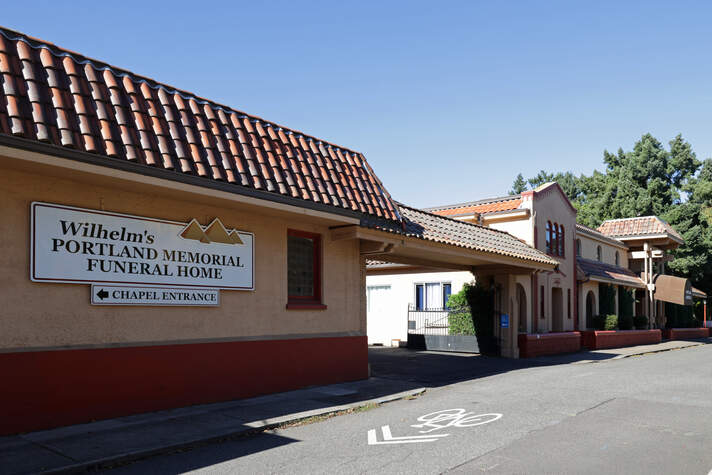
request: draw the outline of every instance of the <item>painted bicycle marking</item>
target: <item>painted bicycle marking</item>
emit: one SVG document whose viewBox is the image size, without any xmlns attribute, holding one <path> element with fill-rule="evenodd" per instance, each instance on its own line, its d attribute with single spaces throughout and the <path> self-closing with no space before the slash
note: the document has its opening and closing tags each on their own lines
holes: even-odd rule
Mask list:
<svg viewBox="0 0 712 475">
<path fill-rule="evenodd" d="M 382 440 L 378 441 L 378 433 L 376 429 L 372 429 L 368 431 L 367 436 L 368 445 L 398 444 L 409 443 L 422 443 L 435 442 L 441 438 L 449 436 L 449 434 L 428 434 L 431 432 L 449 427 L 456 427 L 461 428 L 478 426 L 492 422 L 499 419 L 504 415 L 497 413 L 476 414 L 473 412 L 469 412 L 461 408 L 457 408 L 438 411 L 421 416 L 417 420 L 419 424 L 410 425 L 414 428 L 425 429 L 418 432 L 428 435 L 418 435 L 394 437 L 389 425 L 381 426 Z"/>
<path fill-rule="evenodd" d="M 456 427 L 460 428 L 467 427 L 472 427 L 489 423 L 497 420 L 501 418 L 502 414 L 497 413 L 477 414 L 473 412 L 468 412 L 464 409 L 460 408 L 449 409 L 438 411 L 421 416 L 417 420 L 421 423 L 410 426 L 414 428 L 429 429 L 418 431 L 421 433 L 427 433 L 448 427 Z"/>
</svg>

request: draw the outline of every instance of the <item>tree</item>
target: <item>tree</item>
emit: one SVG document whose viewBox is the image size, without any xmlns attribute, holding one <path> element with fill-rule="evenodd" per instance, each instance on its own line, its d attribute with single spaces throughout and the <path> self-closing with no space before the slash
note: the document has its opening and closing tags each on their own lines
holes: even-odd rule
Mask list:
<svg viewBox="0 0 712 475">
<path fill-rule="evenodd" d="M 643 134 L 629 152 L 619 148 L 617 153 L 603 152 L 604 172 L 595 171 L 589 176 L 584 175 L 576 176 L 569 172 L 550 173 L 543 170 L 527 182 L 533 188 L 550 181 L 557 181 L 577 209 L 577 222 L 593 228 L 598 227 L 604 220 L 639 216 L 656 215 L 664 219 L 684 237 L 685 245 L 672 252 L 674 259 L 667 265 L 672 273 L 690 278 L 695 286 L 709 293 L 712 289 L 712 158 L 700 163 L 689 143 L 680 134 L 667 143 L 669 148 L 650 134 Z"/>
<path fill-rule="evenodd" d="M 509 195 L 517 195 L 522 193 L 522 192 L 527 190 L 527 183 L 524 179 L 522 174 L 520 172 L 515 179 L 512 185 L 512 189 L 509 191 Z"/>
</svg>

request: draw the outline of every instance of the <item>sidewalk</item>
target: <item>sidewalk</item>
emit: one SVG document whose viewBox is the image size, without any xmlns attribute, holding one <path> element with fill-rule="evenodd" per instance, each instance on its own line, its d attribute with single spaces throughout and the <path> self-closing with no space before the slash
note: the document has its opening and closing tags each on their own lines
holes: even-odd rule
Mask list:
<svg viewBox="0 0 712 475">
<path fill-rule="evenodd" d="M 423 393 L 425 389 L 406 381 L 371 378 L 367 380 L 305 389 L 235 401 L 182 408 L 124 417 L 0 438 L 0 472 L 4 475 L 32 473 L 72 473 L 132 460 L 226 438 L 252 434 L 299 420 L 396 400 Z"/>
<path fill-rule="evenodd" d="M 668 340 L 655 344 L 617 348 L 594 350 L 585 350 L 575 353 L 559 355 L 534 357 L 527 360 L 548 364 L 561 364 L 565 363 L 580 364 L 611 360 L 643 355 L 693 347 L 702 345 L 712 343 L 712 337 L 707 339 L 687 340 Z"/>
<path fill-rule="evenodd" d="M 0 473 L 9 475 L 31 473 L 72 473 L 129 461 L 231 437 L 245 436 L 301 420 L 396 400 L 423 393 L 426 386 L 432 387 L 439 386 L 410 381 L 403 375 L 392 374 L 389 378 L 373 377 L 367 380 L 311 388 L 241 400 L 182 408 L 119 418 L 0 438 Z M 504 365 L 510 370 L 541 365 L 591 363 L 696 346 L 712 342 L 711 338 L 706 340 L 686 341 L 666 341 L 659 344 L 582 352 L 521 360 L 483 359 L 471 354 L 470 363 L 463 377 L 469 379 L 487 376 L 486 367 Z M 438 357 L 427 352 L 417 352 L 425 356 Z M 480 368 L 484 374 L 476 375 L 475 368 Z M 403 356 L 394 361 L 402 363 Z"/>
</svg>

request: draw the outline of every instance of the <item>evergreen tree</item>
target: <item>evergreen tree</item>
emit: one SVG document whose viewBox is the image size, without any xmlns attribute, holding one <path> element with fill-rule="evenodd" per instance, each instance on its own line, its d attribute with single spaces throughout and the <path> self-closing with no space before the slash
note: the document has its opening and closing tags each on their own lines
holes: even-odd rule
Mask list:
<svg viewBox="0 0 712 475">
<path fill-rule="evenodd" d="M 709 293 L 712 289 L 712 158 L 699 163 L 690 144 L 680 134 L 668 143 L 669 149 L 650 134 L 644 134 L 634 145 L 631 151 L 620 149 L 615 153 L 603 151 L 604 172 L 595 171 L 589 176 L 584 175 L 576 176 L 570 172 L 553 173 L 542 170 L 527 182 L 533 188 L 550 181 L 557 181 L 577 209 L 577 222 L 593 228 L 599 226 L 604 220 L 639 216 L 656 215 L 664 219 L 684 237 L 685 245 L 673 252 L 674 259 L 667 265 L 673 273 L 690 278 L 695 286 Z M 521 185 L 523 181 L 520 173 L 514 183 Z"/>
<path fill-rule="evenodd" d="M 527 190 L 527 183 L 524 179 L 522 174 L 520 172 L 515 179 L 512 185 L 512 189 L 509 191 L 509 195 L 517 195 Z"/>
</svg>

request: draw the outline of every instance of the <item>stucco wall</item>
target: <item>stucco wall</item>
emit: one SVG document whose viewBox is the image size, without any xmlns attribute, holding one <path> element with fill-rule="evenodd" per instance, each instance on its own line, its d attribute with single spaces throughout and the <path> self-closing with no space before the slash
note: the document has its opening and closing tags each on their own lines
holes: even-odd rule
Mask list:
<svg viewBox="0 0 712 475">
<path fill-rule="evenodd" d="M 552 318 L 553 307 L 552 302 L 552 288 L 561 288 L 562 309 L 563 313 L 561 331 L 572 331 L 575 327 L 575 311 L 576 307 L 575 296 L 575 236 L 576 212 L 570 207 L 565 198 L 556 187 L 552 186 L 540 192 L 534 193 L 532 208 L 535 214 L 536 238 L 536 248 L 546 253 L 546 226 L 547 220 L 564 226 L 565 232 L 565 256 L 552 256 L 560 262 L 559 270 L 554 272 L 542 273 L 537 276 L 537 307 L 533 310 L 537 318 L 537 332 L 554 331 L 555 327 Z M 541 286 L 544 286 L 544 314 L 542 319 L 541 310 Z M 568 291 L 571 291 L 571 312 L 568 311 Z"/>
<path fill-rule="evenodd" d="M 376 306 L 372 304 L 368 312 L 367 329 L 369 344 L 377 344 L 390 345 L 393 339 L 407 341 L 408 305 L 415 305 L 415 283 L 450 283 L 452 294 L 458 293 L 467 282 L 471 282 L 475 279 L 470 272 L 435 272 L 428 273 L 373 275 L 367 276 L 367 287 L 374 286 L 389 286 L 384 295 L 383 304 Z"/>
<path fill-rule="evenodd" d="M 358 242 L 354 240 L 331 242 L 327 225 L 311 222 L 309 217 L 296 215 L 292 218 L 276 217 L 253 211 L 214 205 L 150 194 L 150 189 L 131 191 L 0 167 L 0 282 L 2 311 L 0 315 L 0 350 L 62 347 L 66 346 L 225 340 L 236 339 L 268 339 L 276 337 L 333 334 L 365 334 L 366 321 L 360 315 L 360 275 Z M 195 217 L 203 224 L 218 216 L 227 227 L 252 232 L 255 236 L 255 291 L 221 291 L 221 305 L 216 308 L 156 307 L 98 307 L 89 305 L 90 289 L 88 285 L 33 283 L 29 278 L 30 203 L 34 200 L 186 222 Z M 323 234 L 323 303 L 329 307 L 325 310 L 287 310 L 287 228 Z"/>
<path fill-rule="evenodd" d="M 593 239 L 580 232 L 577 236 L 581 243 L 581 257 L 592 260 L 597 260 L 597 247 L 601 245 L 602 255 L 602 262 L 609 264 L 615 265 L 615 253 L 618 252 L 619 256 L 619 267 L 628 268 L 628 258 L 626 249 L 609 244 L 600 240 Z"/>
</svg>

